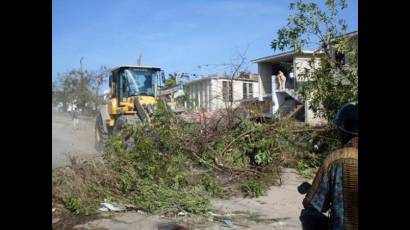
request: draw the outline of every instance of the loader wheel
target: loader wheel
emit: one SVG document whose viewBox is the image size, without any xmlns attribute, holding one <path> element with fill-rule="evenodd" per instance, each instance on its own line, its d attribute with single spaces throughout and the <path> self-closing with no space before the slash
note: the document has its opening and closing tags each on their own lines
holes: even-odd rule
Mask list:
<svg viewBox="0 0 410 230">
<path fill-rule="evenodd" d="M 106 142 L 108 138 L 108 133 L 106 132 L 105 131 L 103 127 L 103 122 L 101 114 L 98 114 L 95 125 L 95 147 L 98 152 L 102 152 L 104 148 Z"/>
<path fill-rule="evenodd" d="M 113 134 L 115 135 L 119 135 L 119 134 L 123 135 L 125 140 L 127 140 L 131 137 L 133 133 L 131 131 L 133 130 L 127 130 L 127 132 L 122 132 L 120 131 L 125 131 L 124 128 L 128 125 L 133 125 L 141 122 L 141 121 L 138 116 L 130 115 L 123 115 L 119 117 L 118 117 L 115 123 L 113 130 Z"/>
</svg>

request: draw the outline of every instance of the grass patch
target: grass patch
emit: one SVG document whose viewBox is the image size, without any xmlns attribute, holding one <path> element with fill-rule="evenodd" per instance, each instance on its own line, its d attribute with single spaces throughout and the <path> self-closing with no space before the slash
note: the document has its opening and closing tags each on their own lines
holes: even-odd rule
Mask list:
<svg viewBox="0 0 410 230">
<path fill-rule="evenodd" d="M 247 197 L 257 197 L 261 196 L 265 194 L 267 188 L 266 184 L 259 180 L 247 180 L 242 182 L 241 183 L 240 187 L 246 198 Z"/>
</svg>

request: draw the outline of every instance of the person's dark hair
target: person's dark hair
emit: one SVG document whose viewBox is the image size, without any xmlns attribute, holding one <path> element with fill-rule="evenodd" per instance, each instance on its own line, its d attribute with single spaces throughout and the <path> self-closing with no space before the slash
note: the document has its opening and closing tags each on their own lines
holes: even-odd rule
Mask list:
<svg viewBox="0 0 410 230">
<path fill-rule="evenodd" d="M 347 103 L 339 109 L 335 118 L 332 122 L 342 133 L 343 137 L 343 142 L 346 142 L 352 138 L 356 136 L 358 136 L 358 104 L 356 103 Z"/>
</svg>

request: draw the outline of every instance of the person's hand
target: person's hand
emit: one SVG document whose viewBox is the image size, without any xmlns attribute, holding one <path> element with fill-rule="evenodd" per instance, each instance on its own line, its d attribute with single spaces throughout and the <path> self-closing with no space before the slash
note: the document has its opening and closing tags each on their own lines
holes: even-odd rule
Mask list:
<svg viewBox="0 0 410 230">
<path fill-rule="evenodd" d="M 305 209 L 311 207 L 311 205 L 309 201 L 308 202 L 307 198 L 304 198 L 302 202 L 303 205 Z"/>
</svg>

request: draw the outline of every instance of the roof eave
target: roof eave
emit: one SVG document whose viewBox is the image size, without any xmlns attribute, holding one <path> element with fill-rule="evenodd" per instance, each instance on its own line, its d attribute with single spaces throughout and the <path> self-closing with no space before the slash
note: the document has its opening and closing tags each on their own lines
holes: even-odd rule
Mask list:
<svg viewBox="0 0 410 230">
<path fill-rule="evenodd" d="M 210 77 L 206 77 L 198 79 L 184 83 L 184 85 L 186 85 L 199 82 L 201 81 L 210 80 L 230 80 L 245 81 L 258 82 L 258 80 L 252 79 L 248 79 L 233 77 L 233 78 L 221 76 L 214 76 Z"/>
<path fill-rule="evenodd" d="M 252 60 L 250 60 L 254 63 L 257 63 L 269 61 L 273 61 L 276 59 L 284 58 L 285 57 L 289 56 L 304 55 L 308 55 L 313 54 L 317 51 L 306 50 L 302 50 L 302 52 L 300 53 L 296 51 L 290 51 L 274 55 L 264 57 Z"/>
<path fill-rule="evenodd" d="M 152 69 L 156 69 L 160 70 L 161 68 L 153 66 L 149 66 L 135 65 L 118 65 L 120 66 L 116 66 L 112 68 L 111 67 L 111 71 L 118 70 L 116 69 L 123 68 L 137 68 Z"/>
</svg>

